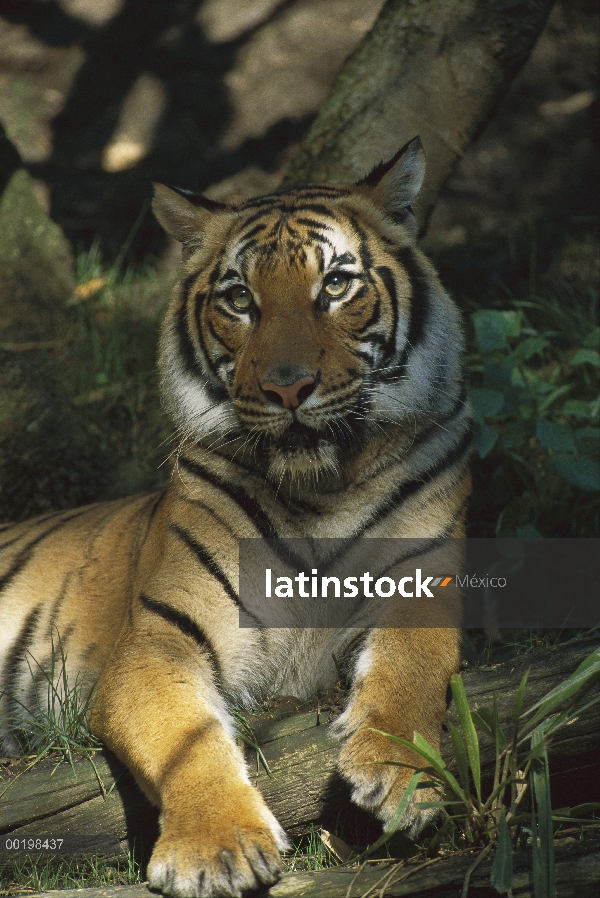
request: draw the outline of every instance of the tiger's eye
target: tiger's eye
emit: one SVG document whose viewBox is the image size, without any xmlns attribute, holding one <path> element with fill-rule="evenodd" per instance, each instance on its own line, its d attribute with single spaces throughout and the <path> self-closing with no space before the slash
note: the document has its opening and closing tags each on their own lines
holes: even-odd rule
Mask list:
<svg viewBox="0 0 600 898">
<path fill-rule="evenodd" d="M 249 309 L 254 301 L 251 292 L 245 287 L 241 286 L 237 286 L 230 291 L 229 298 L 233 305 L 240 311 L 245 311 Z"/>
<path fill-rule="evenodd" d="M 346 276 L 342 274 L 333 274 L 327 277 L 323 285 L 323 291 L 329 296 L 336 298 L 341 296 L 346 291 L 350 279 Z"/>
</svg>

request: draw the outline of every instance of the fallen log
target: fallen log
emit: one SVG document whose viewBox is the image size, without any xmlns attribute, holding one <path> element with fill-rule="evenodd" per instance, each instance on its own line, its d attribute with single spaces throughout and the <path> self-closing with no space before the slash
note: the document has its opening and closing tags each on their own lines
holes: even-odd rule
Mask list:
<svg viewBox="0 0 600 898">
<path fill-rule="evenodd" d="M 456 898 L 468 870 L 478 855 L 475 851 L 422 862 L 408 862 L 399 867 L 388 862 L 369 865 L 360 869 L 356 867 L 341 867 L 313 872 L 284 874 L 279 882 L 268 891 L 269 898 L 361 898 L 367 894 L 395 898 L 402 896 L 421 896 L 425 898 Z M 568 838 L 555 844 L 556 898 L 592 898 L 598 894 L 597 885 L 600 880 L 600 839 L 581 840 L 574 838 Z M 81 898 L 82 894 L 89 898 L 149 898 L 154 894 L 144 885 L 109 888 L 91 888 L 33 895 L 29 898 L 60 894 L 61 898 Z M 525 851 L 517 854 L 514 859 L 513 898 L 533 898 L 530 853 Z M 473 872 L 470 881 L 470 894 L 484 894 L 478 889 L 485 889 L 485 894 L 490 894 L 489 881 L 492 859 L 485 859 Z"/>
<path fill-rule="evenodd" d="M 130 773 L 108 752 L 76 761 L 73 766 L 47 759 L 27 768 L 23 761 L 6 767 L 0 777 L 0 864 L 25 851 L 56 852 L 72 856 L 94 853 L 116 858 L 133 846 L 142 858 L 147 857 L 157 835 L 157 814 L 136 786 Z M 249 753 L 251 775 L 279 820 L 292 837 L 301 835 L 319 822 L 351 816 L 348 789 L 335 772 L 337 746 L 327 725 L 320 724 L 316 710 L 278 719 L 273 715 L 259 716 L 251 721 L 270 772 Z M 525 671 L 531 668 L 524 706 L 530 706 L 567 677 L 590 652 L 600 649 L 600 640 L 596 637 L 564 645 L 487 668 L 464 672 L 466 691 L 472 708 L 490 704 L 496 692 L 502 722 L 510 721 L 515 692 Z M 600 703 L 556 735 L 550 750 L 553 806 L 559 807 L 600 799 Z M 484 776 L 491 776 L 494 759 L 493 747 L 482 738 L 481 755 Z M 449 763 L 452 755 L 449 737 L 444 733 L 441 752 Z M 452 705 L 448 717 L 455 719 Z"/>
</svg>

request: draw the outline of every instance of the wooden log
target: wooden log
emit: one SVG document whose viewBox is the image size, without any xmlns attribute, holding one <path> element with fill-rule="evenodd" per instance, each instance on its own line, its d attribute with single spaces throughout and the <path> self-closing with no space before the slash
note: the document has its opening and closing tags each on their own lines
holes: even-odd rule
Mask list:
<svg viewBox="0 0 600 898">
<path fill-rule="evenodd" d="M 77 760 L 73 766 L 47 759 L 22 772 L 24 764 L 8 767 L 0 777 L 0 863 L 30 845 L 28 840 L 63 839 L 59 851 L 68 855 L 95 853 L 113 857 L 134 845 L 146 858 L 157 835 L 157 813 L 139 791 L 130 773 L 109 753 L 97 753 L 92 760 Z M 327 725 L 319 725 L 315 711 L 276 720 L 272 715 L 258 718 L 252 723 L 270 770 L 270 775 L 249 755 L 251 774 L 276 816 L 292 836 L 301 834 L 325 818 L 350 814 L 348 789 L 335 772 L 337 746 Z M 591 651 L 600 649 L 600 638 L 591 638 L 483 669 L 465 672 L 464 681 L 471 708 L 491 703 L 495 691 L 502 720 L 509 721 L 515 692 L 527 668 L 531 669 L 524 705 L 525 709 L 565 679 Z M 600 703 L 556 735 L 550 750 L 553 805 L 559 807 L 600 799 Z M 482 739 L 481 750 L 484 776 L 492 774 L 493 747 Z M 445 733 L 441 751 L 448 762 L 452 758 L 450 740 Z M 456 717 L 451 705 L 448 718 Z"/>
<path fill-rule="evenodd" d="M 368 866 L 360 870 L 355 867 L 340 867 L 321 871 L 285 874 L 268 892 L 269 898 L 360 898 L 376 886 L 380 888 L 387 883 L 384 892 L 376 891 L 375 895 L 383 894 L 388 898 L 403 896 L 422 896 L 426 898 L 456 898 L 467 871 L 477 856 L 477 851 L 436 859 L 423 866 L 423 861 L 409 862 L 399 868 L 387 862 Z M 557 898 L 596 898 L 600 879 L 600 839 L 581 840 L 569 837 L 555 845 Z M 60 891 L 61 898 L 80 898 L 84 893 L 87 898 L 150 898 L 152 894 L 145 885 L 93 889 Z M 529 852 L 519 852 L 515 858 L 512 898 L 534 898 L 531 877 L 531 857 Z M 483 894 L 477 889 L 486 889 L 485 894 L 490 894 L 489 881 L 492 858 L 484 860 L 472 873 L 470 894 Z M 58 893 L 39 893 L 30 897 L 35 898 Z"/>
</svg>

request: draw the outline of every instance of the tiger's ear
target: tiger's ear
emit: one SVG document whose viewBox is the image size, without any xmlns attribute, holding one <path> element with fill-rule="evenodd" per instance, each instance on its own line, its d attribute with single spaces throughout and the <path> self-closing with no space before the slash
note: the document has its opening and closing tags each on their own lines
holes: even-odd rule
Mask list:
<svg viewBox="0 0 600 898">
<path fill-rule="evenodd" d="M 417 136 L 406 144 L 388 161 L 379 163 L 368 175 L 357 183 L 357 187 L 367 188 L 371 200 L 381 207 L 395 220 L 404 221 L 408 214 L 412 214 L 412 205 L 420 191 L 425 176 L 425 156 L 420 138 Z"/>
<path fill-rule="evenodd" d="M 159 183 L 154 183 L 155 194 L 152 203 L 152 209 L 157 219 L 168 235 L 185 245 L 199 242 L 201 233 L 212 216 L 216 211 L 229 209 L 226 205 L 199 194 L 180 189 L 171 189 Z"/>
</svg>

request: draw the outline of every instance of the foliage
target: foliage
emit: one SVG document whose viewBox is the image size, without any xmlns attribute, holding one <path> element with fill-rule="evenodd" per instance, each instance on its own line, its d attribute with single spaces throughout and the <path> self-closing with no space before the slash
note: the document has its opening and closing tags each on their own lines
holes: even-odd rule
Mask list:
<svg viewBox="0 0 600 898">
<path fill-rule="evenodd" d="M 558 309 L 553 302 L 515 302 L 512 310 L 481 309 L 471 314 L 477 352 L 468 356 L 467 363 L 473 385 L 470 392 L 475 420 L 474 444 L 480 459 L 491 458 L 493 472 L 488 493 L 502 489 L 503 502 L 495 527 L 496 534 L 504 536 L 583 535 L 598 507 L 595 497 L 600 489 L 599 434 L 598 422 L 600 399 L 597 395 L 597 376 L 600 360 L 597 348 L 599 329 L 573 309 Z M 543 311 L 546 322 L 553 318 L 563 325 L 562 331 L 545 329 L 535 324 L 535 311 Z M 571 337 L 570 345 L 558 346 L 551 340 L 558 335 Z M 582 515 L 572 523 L 573 503 L 581 507 Z M 590 299 L 591 315 L 596 311 L 596 296 Z"/>
<path fill-rule="evenodd" d="M 461 304 L 466 311 L 469 348 L 466 360 L 475 425 L 474 495 L 470 536 L 591 536 L 600 533 L 600 338 L 597 279 L 592 271 L 598 243 L 585 234 L 553 256 L 548 271 L 560 270 L 570 252 L 576 258 L 569 271 L 575 270 L 579 281 L 547 274 L 542 284 L 537 284 L 534 234 L 528 276 L 516 278 L 510 289 L 502 281 L 475 296 L 462 294 Z"/>
<path fill-rule="evenodd" d="M 417 732 L 413 742 L 385 733 L 381 734 L 409 749 L 424 761 L 426 766 L 417 770 L 406 787 L 395 815 L 382 837 L 369 849 L 369 853 L 388 839 L 397 828 L 409 802 L 415 796 L 416 808 L 439 808 L 446 819 L 428 847 L 429 854 L 446 839 L 455 848 L 482 847 L 480 858 L 495 849 L 491 875 L 492 885 L 500 892 L 509 892 L 512 881 L 513 848 L 525 832 L 531 848 L 534 891 L 535 898 L 552 898 L 555 894 L 553 837 L 553 825 L 565 819 L 575 823 L 579 815 L 600 810 L 600 804 L 590 804 L 553 813 L 550 804 L 550 779 L 548 759 L 548 747 L 554 734 L 562 727 L 567 726 L 600 700 L 599 694 L 580 706 L 581 700 L 600 678 L 600 651 L 595 650 L 579 666 L 574 673 L 526 711 L 522 711 L 528 674 L 524 676 L 515 694 L 511 725 L 507 728 L 502 728 L 495 695 L 492 705 L 470 710 L 461 675 L 453 675 L 451 682 L 452 694 L 461 729 L 450 723 L 456 777 L 439 753 Z M 484 793 L 481 773 L 479 732 L 489 738 L 495 747 L 495 768 L 492 787 Z M 438 802 L 419 802 L 417 789 L 425 782 L 419 780 L 424 774 L 439 787 L 443 794 Z M 524 800 L 528 795 L 530 799 L 529 810 Z"/>
</svg>

